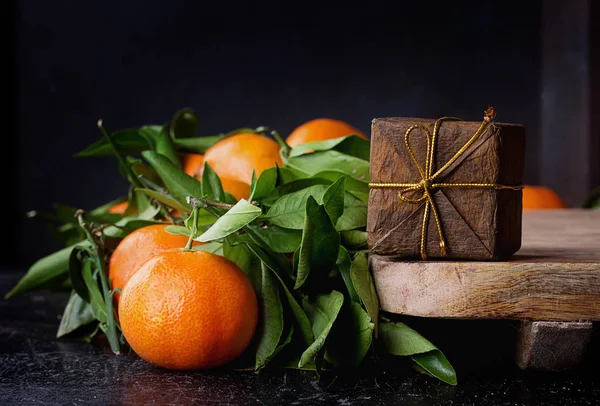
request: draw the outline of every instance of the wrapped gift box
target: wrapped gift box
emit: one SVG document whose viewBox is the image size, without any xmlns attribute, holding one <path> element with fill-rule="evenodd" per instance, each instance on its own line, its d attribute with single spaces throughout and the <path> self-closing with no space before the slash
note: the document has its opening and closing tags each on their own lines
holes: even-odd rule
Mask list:
<svg viewBox="0 0 600 406">
<path fill-rule="evenodd" d="M 525 129 L 521 125 L 498 123 L 494 121 L 495 113 L 490 107 L 481 122 L 472 122 L 449 118 L 436 119 L 413 118 L 379 118 L 373 120 L 371 144 L 371 178 L 367 229 L 369 245 L 372 251 L 378 254 L 427 259 L 442 258 L 484 260 L 504 259 L 519 250 L 521 243 L 522 195 L 525 143 Z"/>
</svg>

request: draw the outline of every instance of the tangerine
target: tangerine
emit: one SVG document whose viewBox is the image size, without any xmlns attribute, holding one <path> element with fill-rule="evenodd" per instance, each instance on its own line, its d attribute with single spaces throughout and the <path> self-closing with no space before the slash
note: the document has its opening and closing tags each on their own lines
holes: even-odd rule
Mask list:
<svg viewBox="0 0 600 406">
<path fill-rule="evenodd" d="M 552 209 L 567 208 L 569 207 L 556 192 L 549 188 L 544 186 L 530 185 L 525 185 L 523 192 L 523 209 Z"/>
<path fill-rule="evenodd" d="M 164 231 L 168 224 L 157 224 L 143 227 L 134 231 L 125 237 L 117 246 L 110 258 L 108 269 L 108 276 L 112 289 L 123 289 L 126 284 L 136 271 L 147 261 L 159 253 L 174 248 L 183 248 L 186 244 L 189 238 L 182 235 L 176 235 L 170 234 Z M 119 302 L 119 294 L 115 292 L 115 301 Z M 194 242 L 194 246 L 202 243 Z"/>
<path fill-rule="evenodd" d="M 221 256 L 202 251 L 171 250 L 159 254 L 144 264 L 133 276 L 123 290 L 119 311 L 120 322 L 124 336 L 134 351 L 146 361 L 166 368 L 183 370 L 211 368 L 226 364 L 239 356 L 251 342 L 258 322 L 258 304 L 253 288 L 246 276 L 236 264 Z"/>
<path fill-rule="evenodd" d="M 185 173 L 201 180 L 204 166 L 204 156 L 200 154 L 194 154 L 191 153 L 183 155 L 182 159 L 182 167 Z M 250 188 L 249 184 L 225 177 L 217 173 L 221 181 L 222 186 L 224 190 L 230 193 L 238 200 L 243 199 L 241 198 L 248 199 L 250 192 Z"/>
<path fill-rule="evenodd" d="M 257 177 L 265 170 L 274 166 L 277 164 L 281 166 L 282 162 L 279 152 L 280 148 L 278 143 L 271 139 L 255 133 L 241 133 L 222 139 L 208 149 L 205 153 L 204 158 L 218 175 L 222 180 L 224 178 L 244 183 L 248 185 L 251 183 L 252 175 L 254 170 Z"/>
<path fill-rule="evenodd" d="M 318 118 L 307 122 L 299 126 L 287 137 L 286 142 L 292 148 L 299 145 L 311 142 L 320 141 L 341 137 L 354 134 L 366 139 L 367 137 L 364 133 L 347 123 L 339 120 L 328 118 Z"/>
<path fill-rule="evenodd" d="M 108 209 L 108 212 L 112 214 L 123 214 L 127 208 L 128 206 L 128 201 L 124 201 L 124 202 L 119 203 L 112 206 Z"/>
</svg>

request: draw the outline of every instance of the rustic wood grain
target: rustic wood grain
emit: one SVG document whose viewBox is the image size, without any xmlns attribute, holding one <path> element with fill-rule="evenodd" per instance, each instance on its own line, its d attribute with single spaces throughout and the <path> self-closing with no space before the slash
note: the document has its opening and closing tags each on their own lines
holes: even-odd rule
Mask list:
<svg viewBox="0 0 600 406">
<path fill-rule="evenodd" d="M 531 369 L 555 371 L 559 371 L 572 368 L 578 365 L 583 359 L 586 347 L 591 338 L 593 327 L 592 322 L 557 322 L 535 321 L 522 321 L 517 340 L 516 363 L 521 369 Z"/>
<path fill-rule="evenodd" d="M 519 250 L 521 239 L 521 191 L 488 189 L 444 188 L 432 192 L 440 217 L 448 249 L 448 258 L 454 258 L 486 260 L 504 258 Z M 520 125 L 493 123 L 436 182 L 445 183 L 493 183 L 505 185 L 522 185 L 525 143 L 525 129 Z M 369 245 L 374 253 L 387 255 L 393 254 L 408 258 L 419 257 L 424 204 L 419 205 L 403 202 L 398 199 L 398 189 L 372 189 L 370 193 L 367 229 L 369 233 Z M 405 133 L 411 125 L 420 124 L 432 131 L 435 120 L 412 118 L 382 118 L 373 120 L 371 146 L 371 181 L 375 183 L 420 183 L 421 177 L 405 146 Z M 435 153 L 434 170 L 443 166 L 474 134 L 482 122 L 445 121 L 440 128 Z M 427 137 L 420 129 L 411 133 L 410 144 L 419 162 L 424 168 L 427 146 Z M 427 254 L 429 258 L 440 257 L 439 239 L 435 222 L 431 218 L 427 232 Z M 419 191 L 408 197 L 419 197 L 423 191 Z"/>
<path fill-rule="evenodd" d="M 505 262 L 445 261 L 403 261 L 393 257 L 371 255 L 371 265 L 382 309 L 389 312 L 423 317 L 524 319 L 557 321 L 600 320 L 600 211 L 573 209 L 567 210 L 525 211 L 523 217 L 523 245 L 518 253 Z"/>
</svg>

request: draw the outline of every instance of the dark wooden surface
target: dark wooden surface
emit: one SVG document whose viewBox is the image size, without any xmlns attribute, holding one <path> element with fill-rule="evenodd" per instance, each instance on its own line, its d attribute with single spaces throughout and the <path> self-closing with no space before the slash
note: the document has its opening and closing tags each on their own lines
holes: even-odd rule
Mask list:
<svg viewBox="0 0 600 406">
<path fill-rule="evenodd" d="M 433 196 L 440 218 L 448 252 L 447 258 L 477 259 L 482 260 L 508 257 L 519 249 L 521 238 L 521 191 L 486 188 L 441 188 L 433 190 Z M 510 186 L 521 185 L 523 181 L 525 131 L 522 126 L 498 123 L 491 123 L 484 132 L 448 169 L 431 183 L 479 183 L 500 184 Z M 416 204 L 400 201 L 398 197 L 399 188 L 373 188 L 370 192 L 367 230 L 369 234 L 369 247 L 378 254 L 393 254 L 405 257 L 419 257 L 424 203 Z M 435 119 L 384 118 L 374 120 L 372 126 L 371 165 L 371 183 L 420 183 L 422 177 L 405 144 L 405 134 L 408 128 L 416 124 L 424 125 L 432 132 Z M 480 126 L 482 122 L 444 121 L 440 127 L 435 149 L 435 161 L 432 173 L 443 167 L 472 136 Z M 425 167 L 428 141 L 425 132 L 417 128 L 410 134 L 409 143 L 421 167 Z M 427 258 L 441 258 L 440 242 L 434 217 L 430 212 L 427 237 Z M 419 198 L 424 192 L 420 190 L 405 195 L 410 198 Z M 478 112 L 483 117 L 483 108 Z"/>
</svg>

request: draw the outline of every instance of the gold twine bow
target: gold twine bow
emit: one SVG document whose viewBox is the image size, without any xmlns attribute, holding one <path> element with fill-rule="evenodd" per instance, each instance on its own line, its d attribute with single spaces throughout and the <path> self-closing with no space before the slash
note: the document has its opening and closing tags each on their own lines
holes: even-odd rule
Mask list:
<svg viewBox="0 0 600 406">
<path fill-rule="evenodd" d="M 449 167 L 465 153 L 468 149 L 483 133 L 496 116 L 495 110 L 490 106 L 484 113 L 484 117 L 480 126 L 470 139 L 464 144 L 448 162 L 435 172 L 433 172 L 437 137 L 442 121 L 460 121 L 460 119 L 451 117 L 443 117 L 435 121 L 432 134 L 424 125 L 419 124 L 409 127 L 405 134 L 405 146 L 411 158 L 415 164 L 421 176 L 421 181 L 417 183 L 369 183 L 369 188 L 401 188 L 398 197 L 402 202 L 417 204 L 425 202 L 425 209 L 423 218 L 420 245 L 420 253 L 423 260 L 427 260 L 427 233 L 430 209 L 435 220 L 440 241 L 440 249 L 442 257 L 447 255 L 447 246 L 437 208 L 432 193 L 433 189 L 450 187 L 461 188 L 487 188 L 520 190 L 524 186 L 509 186 L 492 183 L 450 183 L 434 182 L 440 178 Z M 427 137 L 427 146 L 425 168 L 421 166 L 410 144 L 410 134 L 417 129 L 422 130 Z M 422 189 L 423 193 L 420 198 L 408 198 L 404 194 Z"/>
</svg>

